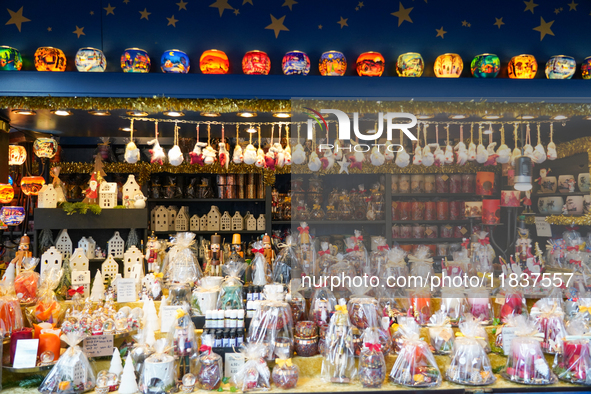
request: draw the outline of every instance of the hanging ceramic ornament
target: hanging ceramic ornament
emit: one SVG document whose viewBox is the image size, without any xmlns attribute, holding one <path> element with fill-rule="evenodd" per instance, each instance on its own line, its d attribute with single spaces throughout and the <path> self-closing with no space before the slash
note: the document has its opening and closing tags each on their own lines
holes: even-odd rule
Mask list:
<svg viewBox="0 0 591 394">
<path fill-rule="evenodd" d="M 153 145 L 152 149 L 149 150 L 151 157 L 151 163 L 155 163 L 163 165 L 166 158 L 165 153 L 163 149 L 160 145 L 158 139 L 158 122 L 155 122 L 155 138 L 147 143 L 149 145 Z"/>
<path fill-rule="evenodd" d="M 285 155 L 284 150 L 281 143 L 282 125 L 283 124 L 279 124 L 279 141 L 274 143 L 272 147 L 273 150 L 275 155 L 275 163 L 276 167 L 280 168 L 284 167 L 285 163 Z"/>
<path fill-rule="evenodd" d="M 419 132 L 419 137 L 417 141 L 416 142 L 416 146 L 414 151 L 413 160 L 413 165 L 420 165 L 422 164 L 423 156 L 423 150 L 420 145 L 420 130 Z"/>
<path fill-rule="evenodd" d="M 445 156 L 444 152 L 441 148 L 439 143 L 438 132 L 438 124 L 436 124 L 436 147 L 434 153 L 435 162 L 433 163 L 438 167 L 445 164 Z"/>
<path fill-rule="evenodd" d="M 459 165 L 465 165 L 468 159 L 468 149 L 467 149 L 465 144 L 463 141 L 463 125 L 460 125 L 460 142 L 456 145 L 454 149 L 456 152 L 457 159 L 456 162 Z"/>
<path fill-rule="evenodd" d="M 202 152 L 202 149 L 206 147 L 207 145 L 206 143 L 202 142 L 199 141 L 199 129 L 200 125 L 198 124 L 196 127 L 197 134 L 196 143 L 192 152 L 190 152 L 190 164 L 194 165 L 195 164 L 202 166 L 204 165 L 204 160 Z"/>
<path fill-rule="evenodd" d="M 517 158 L 521 157 L 521 149 L 519 149 L 517 145 L 518 137 L 517 138 L 518 125 L 516 122 L 514 125 L 514 138 L 515 146 L 512 153 L 511 158 L 511 164 L 514 168 Z"/>
<path fill-rule="evenodd" d="M 228 150 L 226 149 L 225 136 L 224 126 L 222 123 L 222 137 L 221 141 L 223 141 L 218 144 L 219 152 L 219 161 L 221 166 L 228 170 L 230 160 L 230 156 Z"/>
<path fill-rule="evenodd" d="M 489 125 L 491 132 L 489 135 L 489 143 L 487 147 L 487 153 L 488 157 L 485 163 L 484 164 L 485 166 L 496 165 L 497 161 L 498 155 L 495 150 L 497 143 L 493 141 L 493 129 L 492 124 L 489 124 Z"/>
<path fill-rule="evenodd" d="M 447 134 L 446 147 L 444 155 L 444 163 L 447 164 L 452 164 L 454 163 L 454 159 L 453 148 L 450 144 L 449 133 L 449 124 L 447 124 L 446 127 Z"/>
<path fill-rule="evenodd" d="M 550 142 L 547 147 L 547 159 L 550 160 L 555 160 L 557 157 L 557 152 L 555 143 L 553 141 L 553 123 L 550 123 Z"/>
<path fill-rule="evenodd" d="M 372 150 L 370 157 L 371 164 L 375 166 L 380 166 L 384 164 L 386 159 L 384 155 L 380 152 L 378 147 L 373 147 Z"/>
<path fill-rule="evenodd" d="M 248 165 L 250 165 L 255 164 L 255 163 L 257 159 L 257 151 L 253 145 L 252 142 L 252 138 L 253 132 L 250 132 L 255 129 L 253 129 L 252 124 L 249 130 L 248 129 L 249 135 L 249 143 L 245 149 L 244 152 L 244 163 Z"/>
<path fill-rule="evenodd" d="M 390 161 L 394 160 L 395 157 L 394 152 L 397 150 L 394 148 L 390 148 L 396 146 L 389 141 L 389 140 L 387 141 L 386 141 L 384 149 L 384 154 L 385 161 Z"/>
<path fill-rule="evenodd" d="M 274 147 L 273 141 L 274 131 L 274 127 L 275 125 L 273 123 L 271 130 L 271 135 L 270 146 L 266 154 L 265 155 L 265 168 L 267 168 L 273 170 L 275 169 L 276 161 L 275 163 L 276 155 L 276 151 Z"/>
<path fill-rule="evenodd" d="M 244 158 L 242 148 L 240 145 L 239 132 L 239 126 L 240 125 L 236 124 L 236 144 L 233 153 L 232 160 L 234 164 L 240 164 L 243 162 Z"/>
<path fill-rule="evenodd" d="M 258 136 L 258 142 L 257 155 L 255 163 L 255 166 L 259 168 L 263 168 L 265 165 L 265 155 L 263 150 L 261 147 L 261 132 L 260 127 L 259 125 Z"/>
<path fill-rule="evenodd" d="M 538 142 L 534 150 L 533 156 L 533 160 L 535 164 L 539 164 L 543 163 L 546 159 L 547 155 L 541 142 L 540 129 L 541 126 L 538 122 L 537 127 L 537 142 Z"/>
<path fill-rule="evenodd" d="M 322 164 L 322 169 L 325 170 L 329 170 L 334 166 L 335 160 L 334 154 L 332 150 L 333 149 L 323 149 L 324 154 L 322 158 L 320 159 Z M 329 130 L 327 126 L 326 135 L 326 144 L 330 143 L 329 142 Z M 338 131 L 337 134 L 338 136 Z"/>
<path fill-rule="evenodd" d="M 504 124 L 502 124 L 501 127 L 501 144 L 497 150 L 497 155 L 496 162 L 499 164 L 504 164 L 509 162 L 511 157 L 511 152 L 510 148 L 506 145 L 505 140 L 505 133 Z"/>
<path fill-rule="evenodd" d="M 306 159 L 306 155 L 303 147 L 300 142 L 300 124 L 298 124 L 298 128 L 297 131 L 298 135 L 297 140 L 297 144 L 292 155 L 292 162 L 297 165 L 299 165 L 305 163 Z M 314 130 L 314 125 L 313 128 Z"/>
<path fill-rule="evenodd" d="M 133 164 L 139 161 L 140 157 L 140 151 L 137 147 L 133 140 L 134 126 L 134 119 L 131 119 L 130 132 L 130 142 L 126 146 L 124 156 L 125 161 L 128 163 Z"/>
<path fill-rule="evenodd" d="M 285 165 L 287 166 L 291 166 L 292 161 L 291 154 L 290 140 L 289 133 L 289 125 L 286 125 L 286 146 L 284 150 L 285 160 Z"/>
<path fill-rule="evenodd" d="M 476 152 L 476 161 L 480 164 L 484 164 L 488 159 L 488 152 L 484 146 L 483 144 L 482 133 L 482 126 L 483 125 L 479 124 L 479 143 Z"/>
<path fill-rule="evenodd" d="M 308 166 L 311 171 L 315 172 L 319 171 L 322 165 L 322 164 L 315 150 L 310 156 L 310 158 L 308 162 Z"/>
<path fill-rule="evenodd" d="M 335 160 L 340 161 L 343 157 L 343 151 L 341 147 L 342 145 L 341 141 L 338 139 L 336 139 L 334 145 L 334 154 Z M 337 124 L 337 137 L 338 135 L 338 122 Z"/>
<path fill-rule="evenodd" d="M 526 139 L 525 144 L 523 147 L 523 156 L 529 157 L 532 161 L 532 163 L 534 159 L 533 156 L 533 147 L 531 144 L 530 124 L 528 123 L 526 126 Z"/>
<path fill-rule="evenodd" d="M 351 163 L 351 168 L 357 168 L 362 171 L 363 163 L 365 161 L 365 157 L 364 153 L 357 150 L 356 147 L 359 146 L 358 142 L 352 141 L 351 142 L 353 146 L 353 150 L 356 152 L 350 157 Z"/>
<path fill-rule="evenodd" d="M 211 124 L 208 123 L 208 140 L 207 145 L 203 152 L 204 162 L 204 164 L 209 165 L 213 164 L 215 162 L 217 153 L 213 148 L 211 145 Z"/>
<path fill-rule="evenodd" d="M 471 139 L 469 144 L 468 147 L 468 161 L 475 161 L 476 159 L 476 145 L 474 144 L 473 129 L 473 123 L 471 123 L 471 127 L 470 131 L 471 135 Z"/>
<path fill-rule="evenodd" d="M 435 161 L 435 158 L 432 152 L 430 147 L 427 142 L 427 130 L 428 126 L 426 123 L 423 130 L 425 146 L 423 150 L 422 164 L 427 167 L 429 167 L 433 165 Z"/>
<path fill-rule="evenodd" d="M 403 133 L 401 129 L 400 134 L 400 149 L 397 154 L 396 156 L 395 163 L 398 167 L 402 168 L 407 167 L 410 163 L 410 156 L 406 151 L 403 144 Z"/>
<path fill-rule="evenodd" d="M 168 159 L 171 165 L 175 166 L 179 166 L 184 160 L 182 152 L 178 144 L 178 133 L 179 127 L 177 122 L 175 122 L 174 129 L 174 143 L 173 147 L 169 150 L 168 155 Z"/>
</svg>

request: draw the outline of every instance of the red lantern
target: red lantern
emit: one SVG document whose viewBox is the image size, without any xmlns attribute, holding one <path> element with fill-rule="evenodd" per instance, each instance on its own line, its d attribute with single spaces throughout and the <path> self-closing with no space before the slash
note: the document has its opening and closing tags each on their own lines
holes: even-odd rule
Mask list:
<svg viewBox="0 0 591 394">
<path fill-rule="evenodd" d="M 482 223 L 489 225 L 500 224 L 500 199 L 486 199 L 481 203 L 483 203 L 482 208 L 483 206 L 482 213 Z"/>
<path fill-rule="evenodd" d="M 25 161 L 27 157 L 27 153 L 25 148 L 23 146 L 17 145 L 10 145 L 9 148 L 9 165 L 22 165 Z"/>
<path fill-rule="evenodd" d="M 271 62 L 269 56 L 265 52 L 254 50 L 255 51 L 250 51 L 245 54 L 242 61 L 242 67 L 244 74 L 251 75 L 268 75 L 270 71 L 271 67 Z"/>
<path fill-rule="evenodd" d="M 9 203 L 13 200 L 14 196 L 14 190 L 11 184 L 0 184 L 0 203 L 4 204 L 8 204 Z"/>
<path fill-rule="evenodd" d="M 21 189 L 25 195 L 37 195 L 45 183 L 44 177 L 39 176 L 28 176 L 22 178 L 21 183 Z"/>
<path fill-rule="evenodd" d="M 359 56 L 357 60 L 356 65 L 357 72 L 359 76 L 381 76 L 384 71 L 385 66 L 385 62 L 384 58 L 380 53 L 376 52 L 365 52 Z"/>
</svg>

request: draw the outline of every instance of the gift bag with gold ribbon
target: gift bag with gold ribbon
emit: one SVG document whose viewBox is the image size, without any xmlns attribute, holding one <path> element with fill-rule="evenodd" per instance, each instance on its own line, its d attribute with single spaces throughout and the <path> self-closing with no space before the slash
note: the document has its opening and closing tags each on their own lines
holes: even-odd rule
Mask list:
<svg viewBox="0 0 591 394">
<path fill-rule="evenodd" d="M 541 344 L 543 351 L 547 353 L 554 354 L 558 352 L 560 347 L 559 340 L 567 335 L 564 320 L 564 313 L 557 299 L 551 298 L 544 298 L 537 301 L 535 305 L 532 308 L 530 313 L 532 318 L 535 319 L 537 330 L 545 335 Z"/>
<path fill-rule="evenodd" d="M 447 316 L 445 311 L 440 310 L 433 314 L 429 320 L 428 327 L 431 349 L 437 354 L 448 354 L 451 352 L 454 340 L 454 333 L 450 323 L 450 320 Z"/>
<path fill-rule="evenodd" d="M 232 380 L 239 390 L 244 392 L 270 390 L 270 371 L 266 361 L 265 360 L 265 356 L 267 349 L 263 343 L 249 343 L 241 351 L 245 357 L 245 363 L 237 372 L 233 377 Z"/>
<path fill-rule="evenodd" d="M 352 327 L 344 300 L 341 300 L 339 305 L 335 307 L 336 311 L 332 317 L 326 335 L 326 349 L 322 363 L 321 376 L 324 381 L 335 383 L 351 383 L 357 373 L 355 362 L 355 358 Z"/>
<path fill-rule="evenodd" d="M 291 356 L 292 355 L 287 352 L 279 350 L 280 351 L 276 351 L 277 358 L 276 359 L 276 364 L 272 371 L 272 379 L 274 384 L 281 389 L 291 389 L 296 387 L 299 377 L 299 369 L 296 365 L 292 363 Z"/>
</svg>

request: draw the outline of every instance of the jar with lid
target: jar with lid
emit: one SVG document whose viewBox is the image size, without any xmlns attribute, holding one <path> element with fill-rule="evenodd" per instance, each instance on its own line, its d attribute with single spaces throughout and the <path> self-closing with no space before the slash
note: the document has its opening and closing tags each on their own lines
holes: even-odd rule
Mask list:
<svg viewBox="0 0 591 394">
<path fill-rule="evenodd" d="M 322 193 L 323 191 L 323 183 L 321 179 L 317 177 L 313 177 L 309 179 L 308 186 L 308 192 L 311 193 Z"/>
<path fill-rule="evenodd" d="M 352 209 L 349 197 L 346 193 L 342 193 L 340 197 L 338 208 L 339 216 L 340 220 L 352 220 L 353 218 L 353 209 Z"/>
</svg>

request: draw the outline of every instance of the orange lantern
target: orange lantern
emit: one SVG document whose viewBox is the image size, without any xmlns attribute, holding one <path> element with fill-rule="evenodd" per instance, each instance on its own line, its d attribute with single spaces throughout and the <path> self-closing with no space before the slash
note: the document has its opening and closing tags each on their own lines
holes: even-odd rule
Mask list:
<svg viewBox="0 0 591 394">
<path fill-rule="evenodd" d="M 508 72 L 509 78 L 516 79 L 533 79 L 537 73 L 538 65 L 536 60 L 533 55 L 525 54 L 521 54 L 523 55 L 514 56 L 510 61 L 508 65 Z"/>
<path fill-rule="evenodd" d="M 28 176 L 22 178 L 21 183 L 21 189 L 25 195 L 37 195 L 45 183 L 45 179 L 40 176 Z"/>
<path fill-rule="evenodd" d="M 23 146 L 17 145 L 10 145 L 9 148 L 9 165 L 22 165 L 25 161 L 27 157 L 27 153 L 25 148 Z"/>
<path fill-rule="evenodd" d="M 9 203 L 13 200 L 14 196 L 14 190 L 11 184 L 0 184 L 0 203 L 5 204 Z"/>
<path fill-rule="evenodd" d="M 385 65 L 385 59 L 380 53 L 376 52 L 366 52 L 361 54 L 358 58 L 356 62 L 356 69 L 359 76 L 368 76 L 372 77 L 376 76 L 378 77 L 382 75 L 384 71 Z"/>
<path fill-rule="evenodd" d="M 441 55 L 436 58 L 434 65 L 434 72 L 437 78 L 456 78 L 460 77 L 463 69 L 463 63 L 462 59 L 459 54 L 450 53 L 446 53 Z"/>
<path fill-rule="evenodd" d="M 66 70 L 66 57 L 63 51 L 57 48 L 49 47 L 39 47 L 35 53 L 34 57 L 34 61 L 37 71 L 51 71 L 62 72 Z"/>
<path fill-rule="evenodd" d="M 200 58 L 200 69 L 203 74 L 227 74 L 229 71 L 229 61 L 227 55 L 222 51 L 211 49 L 213 50 L 208 50 L 203 53 Z"/>
<path fill-rule="evenodd" d="M 477 172 L 476 177 L 476 195 L 489 196 L 493 194 L 495 187 L 495 172 Z"/>
</svg>

